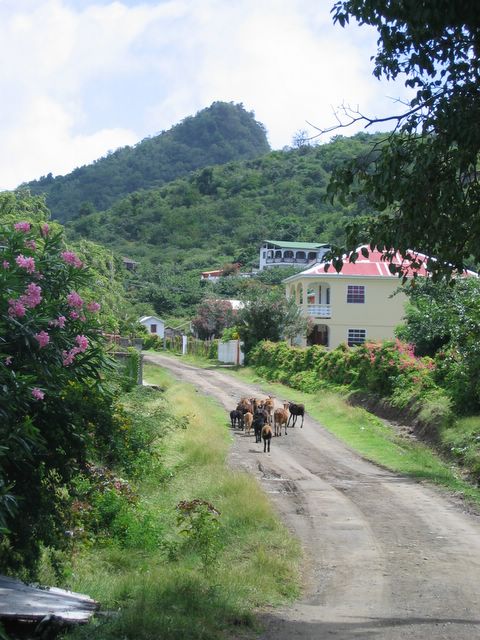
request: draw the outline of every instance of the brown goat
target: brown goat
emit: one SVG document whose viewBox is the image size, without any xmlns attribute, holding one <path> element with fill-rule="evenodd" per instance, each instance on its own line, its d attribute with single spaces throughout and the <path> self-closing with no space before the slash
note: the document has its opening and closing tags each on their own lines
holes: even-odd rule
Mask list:
<svg viewBox="0 0 480 640">
<path fill-rule="evenodd" d="M 253 417 L 252 413 L 248 412 L 246 412 L 243 417 L 244 423 L 245 432 L 247 436 L 250 435 L 251 430 L 253 421 Z"/>
<path fill-rule="evenodd" d="M 272 425 L 273 423 L 274 401 L 272 396 L 268 396 L 263 402 L 263 407 L 266 412 L 267 412 L 268 416 L 268 423 Z"/>
<path fill-rule="evenodd" d="M 271 426 L 269 424 L 265 424 L 262 429 L 261 434 L 264 444 L 264 452 L 266 452 L 267 450 L 267 446 L 268 444 L 268 452 L 270 452 L 270 443 L 273 435 Z"/>
<path fill-rule="evenodd" d="M 289 416 L 288 407 L 288 403 L 284 403 L 283 409 L 276 409 L 274 412 L 274 432 L 275 436 L 281 436 L 281 428 L 283 424 L 285 428 L 285 435 L 287 435 L 287 428 Z"/>
</svg>

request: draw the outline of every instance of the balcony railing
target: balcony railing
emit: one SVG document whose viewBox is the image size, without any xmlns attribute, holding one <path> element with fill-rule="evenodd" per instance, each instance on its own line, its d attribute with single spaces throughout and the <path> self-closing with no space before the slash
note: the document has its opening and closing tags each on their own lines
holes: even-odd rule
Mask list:
<svg viewBox="0 0 480 640">
<path fill-rule="evenodd" d="M 331 305 L 315 304 L 308 304 L 307 309 L 308 315 L 318 318 L 331 318 Z"/>
</svg>

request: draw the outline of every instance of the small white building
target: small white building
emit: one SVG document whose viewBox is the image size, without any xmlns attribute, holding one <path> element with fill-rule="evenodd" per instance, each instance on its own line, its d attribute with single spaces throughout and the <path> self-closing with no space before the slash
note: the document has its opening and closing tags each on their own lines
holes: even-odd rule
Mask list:
<svg viewBox="0 0 480 640">
<path fill-rule="evenodd" d="M 146 327 L 149 334 L 154 334 L 163 339 L 165 331 L 165 324 L 163 320 L 155 316 L 145 316 L 139 319 L 139 321 L 142 325 Z"/>
<path fill-rule="evenodd" d="M 266 240 L 260 248 L 259 265 L 259 270 L 273 266 L 307 266 L 321 261 L 326 252 L 330 250 L 330 245 L 322 243 L 296 242 Z"/>
</svg>

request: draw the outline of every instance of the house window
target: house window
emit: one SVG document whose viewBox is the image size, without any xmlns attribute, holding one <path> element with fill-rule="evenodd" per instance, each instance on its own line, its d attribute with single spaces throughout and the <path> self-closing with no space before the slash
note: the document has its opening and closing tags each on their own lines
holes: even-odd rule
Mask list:
<svg viewBox="0 0 480 640">
<path fill-rule="evenodd" d="M 150 332 L 154 334 L 158 333 L 157 332 L 157 324 L 151 324 L 150 327 Z"/>
<path fill-rule="evenodd" d="M 263 259 L 267 258 L 266 257 L 266 251 L 263 251 Z"/>
<path fill-rule="evenodd" d="M 366 329 L 348 329 L 348 346 L 352 347 L 358 345 L 360 345 L 364 343 L 366 339 Z"/>
<path fill-rule="evenodd" d="M 361 285 L 347 285 L 347 303 L 365 303 L 365 286 Z"/>
<path fill-rule="evenodd" d="M 326 290 L 326 304 L 329 305 L 330 305 L 330 290 L 329 286 Z"/>
</svg>

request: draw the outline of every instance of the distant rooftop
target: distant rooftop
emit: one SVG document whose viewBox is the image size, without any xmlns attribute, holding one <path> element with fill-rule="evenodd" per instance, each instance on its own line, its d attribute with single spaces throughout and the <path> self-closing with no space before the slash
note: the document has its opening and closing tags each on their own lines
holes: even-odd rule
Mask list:
<svg viewBox="0 0 480 640">
<path fill-rule="evenodd" d="M 292 248 L 297 249 L 304 249 L 309 250 L 318 249 L 329 245 L 326 243 L 299 242 L 266 240 L 264 242 L 272 245 L 279 248 L 283 248 L 288 249 Z"/>
</svg>

